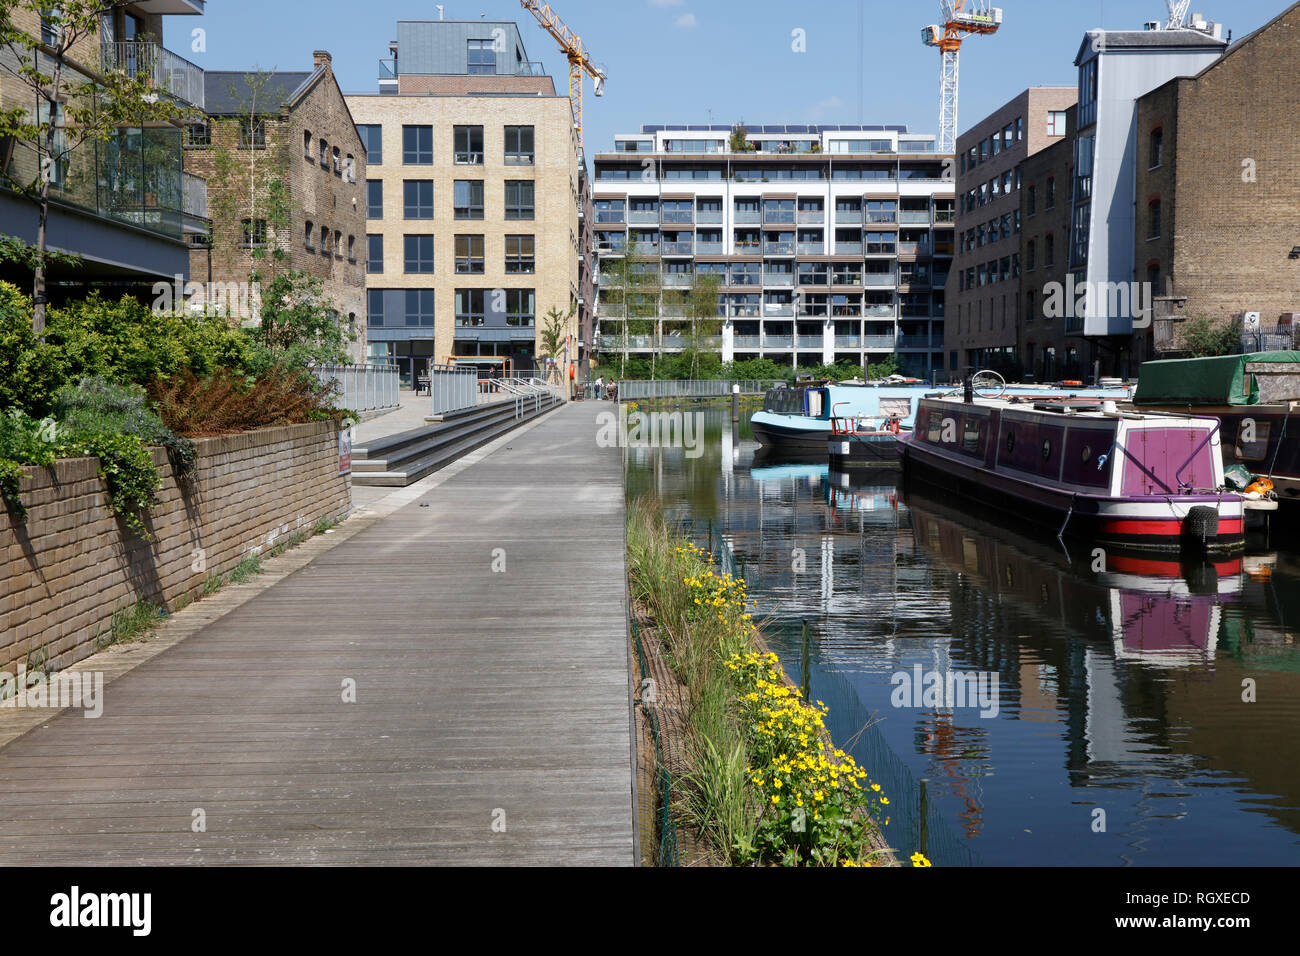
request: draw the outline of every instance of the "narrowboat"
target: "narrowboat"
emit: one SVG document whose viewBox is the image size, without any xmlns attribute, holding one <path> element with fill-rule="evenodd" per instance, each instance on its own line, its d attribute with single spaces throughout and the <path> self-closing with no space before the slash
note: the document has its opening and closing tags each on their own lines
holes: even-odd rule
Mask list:
<svg viewBox="0 0 1300 956">
<path fill-rule="evenodd" d="M 1163 360 L 1143 363 L 1133 405 L 1137 411 L 1166 411 L 1210 416 L 1221 422 L 1224 467 L 1242 466 L 1252 476 L 1262 476 L 1278 501 L 1288 506 L 1283 511 L 1300 512 L 1300 416 L 1295 408 L 1300 399 L 1300 351 L 1278 351 L 1195 359 Z"/>
<path fill-rule="evenodd" d="M 1064 399 L 1041 400 L 925 398 L 917 412 L 917 429 L 903 445 L 904 478 L 1012 515 L 1026 517 L 1062 536 L 1081 537 L 1105 545 L 1169 551 L 1233 551 L 1245 545 L 1244 498 L 1225 488 L 1218 420 L 1174 414 L 1121 412 L 1116 404 Z"/>
</svg>

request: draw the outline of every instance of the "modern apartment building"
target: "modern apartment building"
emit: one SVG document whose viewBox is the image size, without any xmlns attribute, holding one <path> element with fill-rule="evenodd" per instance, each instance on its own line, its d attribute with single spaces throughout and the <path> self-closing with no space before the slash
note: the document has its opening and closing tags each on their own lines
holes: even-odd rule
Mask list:
<svg viewBox="0 0 1300 956">
<path fill-rule="evenodd" d="M 366 271 L 365 147 L 335 78 L 330 53 L 316 50 L 311 71 L 242 72 L 210 71 L 206 74 L 206 120 L 190 125 L 186 140 L 187 164 L 208 179 L 213 223 L 209 237 L 196 236 L 190 252 L 190 275 L 204 290 L 190 299 L 193 305 L 210 296 L 211 304 L 243 319 L 255 318 L 256 300 L 247 295 L 228 295 L 233 284 L 247 283 L 254 268 L 268 272 L 252 258 L 254 250 L 274 244 L 286 257 L 278 267 L 312 274 L 322 281 L 322 293 L 339 317 L 357 332 L 352 358 L 363 361 L 366 351 L 364 318 Z M 271 205 L 276 183 L 283 184 L 285 201 L 277 210 Z"/>
<path fill-rule="evenodd" d="M 1270 341 L 1283 314 L 1300 312 L 1300 182 L 1295 156 L 1300 139 L 1300 91 L 1294 83 L 1277 79 L 1294 72 L 1300 47 L 1300 4 L 1294 4 L 1257 31 L 1241 39 L 1197 74 L 1172 79 L 1137 99 L 1137 119 L 1135 273 L 1155 289 L 1154 348 L 1161 353 L 1183 349 L 1181 330 L 1188 317 L 1203 316 L 1222 323 L 1243 312 L 1259 312 L 1264 345 L 1294 342 L 1293 329 Z"/>
<path fill-rule="evenodd" d="M 1078 127 L 1071 198 L 1072 206 L 1070 268 L 1075 290 L 1082 290 L 1065 319 L 1067 333 L 1083 335 L 1088 341 L 1088 364 L 1109 375 L 1132 376 L 1142 361 L 1153 357 L 1150 316 L 1144 317 L 1148 296 L 1146 284 L 1155 275 L 1136 264 L 1152 257 L 1140 255 L 1153 227 L 1163 232 L 1166 206 L 1157 195 L 1138 195 L 1138 166 L 1150 160 L 1151 128 L 1140 130 L 1138 111 L 1140 98 L 1175 78 L 1196 76 L 1221 58 L 1228 45 L 1220 25 L 1201 20 L 1200 28 L 1160 29 L 1154 22 L 1142 31 L 1091 31 L 1084 37 L 1074 64 L 1078 69 Z M 1223 113 L 1218 135 L 1233 141 L 1237 116 Z M 1219 197 L 1204 193 L 1207 213 L 1223 208 Z M 1139 240 L 1140 219 L 1148 226 Z M 1295 63 L 1292 49 L 1286 62 Z"/>
<path fill-rule="evenodd" d="M 1021 246 L 1023 177 L 1025 160 L 1066 137 L 1065 112 L 1077 99 L 1074 88 L 1040 87 L 1026 90 L 973 126 L 957 139 L 957 254 L 948 281 L 948 314 L 945 339 L 948 372 L 957 376 L 969 368 L 995 370 L 1019 380 L 1023 370 L 1032 370 L 1034 362 L 1022 363 L 1017 332 L 1027 317 L 1021 292 L 1022 254 Z M 1056 180 L 1047 178 L 1042 187 L 1044 209 L 1055 205 Z"/>
<path fill-rule="evenodd" d="M 366 211 L 367 317 L 370 356 L 395 361 L 408 379 L 433 363 L 457 360 L 506 365 L 516 374 L 528 374 L 537 367 L 546 315 L 552 308 L 567 317 L 555 370 L 564 377 L 580 360 L 579 304 L 582 299 L 580 157 L 571 105 L 537 63 L 529 60 L 516 24 L 508 21 L 399 21 L 389 58 L 381 61 L 379 93 L 346 96 L 365 143 L 368 164 L 363 202 Z"/>
<path fill-rule="evenodd" d="M 1069 200 L 1072 185 L 1077 106 L 1065 110 L 1063 137 L 1023 160 L 1019 195 L 1022 226 L 1020 240 L 1022 319 L 1017 328 L 1018 370 L 1037 381 L 1084 380 L 1091 372 L 1084 359 L 1084 340 L 1077 334 L 1067 334 L 1063 305 L 1069 277 L 1068 255 L 1072 206 Z"/>
<path fill-rule="evenodd" d="M 206 232 L 206 183 L 186 169 L 182 129 L 176 123 L 121 127 L 106 141 L 89 141 L 75 148 L 51 168 L 51 206 L 47 242 L 50 249 L 80 255 L 80 266 L 52 266 L 48 292 L 51 301 L 82 294 L 90 287 L 102 288 L 107 294 L 134 293 L 148 299 L 154 283 L 188 276 L 189 256 L 187 236 Z M 165 31 L 172 22 L 168 15 L 192 16 L 204 13 L 204 0 L 140 0 L 113 8 L 101 17 L 99 32 L 74 49 L 69 66 L 77 83 L 97 80 L 105 71 L 123 69 L 148 81 L 159 93 L 194 109 L 204 107 L 203 70 L 163 45 Z M 0 138 L 0 230 L 34 244 L 37 231 L 38 207 L 17 194 L 15 184 L 34 184 L 39 178 L 40 162 L 33 145 L 19 140 Z M 32 93 L 6 70 L 0 68 L 0 109 L 36 109 Z M 48 43 L 54 42 L 55 23 L 20 7 L 11 10 L 15 26 Z M 31 274 L 0 267 L 0 276 L 27 283 Z M 20 65 L 12 50 L 0 49 L 0 61 L 12 69 Z M 50 73 L 48 59 L 41 69 Z"/>
<path fill-rule="evenodd" d="M 864 365 L 895 354 L 903 370 L 927 378 L 943 365 L 944 288 L 953 254 L 954 195 L 950 158 L 935 153 L 935 136 L 911 134 L 904 126 L 644 126 L 638 134 L 617 137 L 612 151 L 594 156 L 595 238 L 601 261 L 597 301 L 598 349 L 606 360 L 619 353 L 640 356 L 679 351 L 692 340 L 720 350 L 723 361 L 764 357 L 796 367 L 846 362 Z M 678 331 L 686 313 L 674 294 L 711 274 L 721 283 L 716 316 L 722 333 L 714 340 Z M 630 243 L 637 253 L 638 295 L 649 292 L 649 309 L 630 326 L 626 294 L 609 283 L 616 262 L 626 256 Z"/>
</svg>

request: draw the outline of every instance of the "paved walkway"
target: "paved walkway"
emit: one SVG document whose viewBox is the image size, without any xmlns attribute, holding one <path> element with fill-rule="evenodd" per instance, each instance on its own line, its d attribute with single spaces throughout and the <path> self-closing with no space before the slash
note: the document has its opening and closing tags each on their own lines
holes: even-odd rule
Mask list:
<svg viewBox="0 0 1300 956">
<path fill-rule="evenodd" d="M 384 517 L 360 517 L 359 531 L 239 607 L 107 685 L 101 719 L 68 710 L 0 749 L 0 864 L 630 864 L 634 862 L 621 460 L 619 450 L 595 447 L 597 403 L 581 403 L 557 411 L 459 471 L 398 492 L 394 501 L 411 501 Z M 356 703 L 342 701 L 347 680 L 355 681 Z M 206 832 L 192 832 L 197 810 L 203 811 Z M 494 556 L 505 561 L 505 573 L 493 573 Z"/>
</svg>

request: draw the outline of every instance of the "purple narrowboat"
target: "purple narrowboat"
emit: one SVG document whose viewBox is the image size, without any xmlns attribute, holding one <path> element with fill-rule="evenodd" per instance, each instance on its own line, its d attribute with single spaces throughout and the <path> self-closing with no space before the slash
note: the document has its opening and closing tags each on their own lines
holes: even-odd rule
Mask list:
<svg viewBox="0 0 1300 956">
<path fill-rule="evenodd" d="M 1241 496 L 1225 488 L 1218 421 L 1181 415 L 1122 413 L 1111 403 L 1056 399 L 1045 400 L 929 398 L 922 400 L 912 437 L 902 443 L 905 479 L 1037 522 L 1053 531 L 1116 546 L 1163 550 L 1234 550 L 1245 545 L 1244 503 Z"/>
</svg>

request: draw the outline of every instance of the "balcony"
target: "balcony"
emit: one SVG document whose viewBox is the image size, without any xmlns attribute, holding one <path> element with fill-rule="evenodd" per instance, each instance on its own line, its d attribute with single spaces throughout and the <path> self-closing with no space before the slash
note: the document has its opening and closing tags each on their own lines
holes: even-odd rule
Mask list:
<svg viewBox="0 0 1300 956">
<path fill-rule="evenodd" d="M 897 285 L 896 276 L 892 273 L 864 273 L 862 285 L 869 287 L 893 287 Z"/>
<path fill-rule="evenodd" d="M 936 210 L 934 213 L 933 222 L 938 225 L 950 225 L 955 223 L 956 219 L 956 214 L 955 210 Z"/>
<path fill-rule="evenodd" d="M 897 213 L 892 210 L 869 210 L 866 215 L 866 223 L 871 225 L 878 224 L 893 224 L 897 222 Z"/>
<path fill-rule="evenodd" d="M 660 220 L 662 224 L 672 224 L 693 225 L 693 212 L 690 210 L 666 210 L 661 213 Z"/>
<path fill-rule="evenodd" d="M 659 225 L 659 211 L 656 209 L 633 209 L 628 212 L 628 222 L 632 224 L 640 224 Z"/>
<path fill-rule="evenodd" d="M 739 272 L 733 271 L 728 279 L 727 284 L 731 286 L 756 286 L 760 285 L 760 277 L 758 273 L 752 272 Z"/>
<path fill-rule="evenodd" d="M 767 336 L 762 339 L 762 347 L 765 349 L 793 349 L 793 336 Z"/>
<path fill-rule="evenodd" d="M 793 256 L 795 253 L 795 243 L 791 242 L 769 242 L 763 242 L 762 249 L 763 255 L 768 256 Z"/>
<path fill-rule="evenodd" d="M 595 220 L 597 224 L 610 224 L 621 225 L 626 222 L 626 216 L 624 210 L 610 210 L 596 210 Z"/>
<path fill-rule="evenodd" d="M 931 349 L 933 346 L 931 337 L 928 335 L 899 335 L 897 338 L 897 347 L 905 349 Z M 941 339 L 938 347 L 942 347 Z"/>
<path fill-rule="evenodd" d="M 690 239 L 683 241 L 666 241 L 661 244 L 661 254 L 664 256 L 689 256 L 693 255 L 693 243 Z"/>
<path fill-rule="evenodd" d="M 762 341 L 761 336 L 733 336 L 733 348 L 737 350 L 759 350 L 762 346 Z"/>
<path fill-rule="evenodd" d="M 903 210 L 899 212 L 899 223 L 903 225 L 923 225 L 928 226 L 931 222 L 931 215 L 929 210 Z"/>
<path fill-rule="evenodd" d="M 835 336 L 834 341 L 835 348 L 859 349 L 862 348 L 862 336 Z"/>
<path fill-rule="evenodd" d="M 722 210 L 703 209 L 696 210 L 695 219 L 697 224 L 713 225 L 714 224 L 720 225 L 723 221 L 723 214 Z"/>
<path fill-rule="evenodd" d="M 666 288 L 690 288 L 694 279 L 693 273 L 665 273 L 662 279 L 662 285 Z"/>
<path fill-rule="evenodd" d="M 891 305 L 868 305 L 863 308 L 862 315 L 869 318 L 893 318 L 895 315 L 895 307 Z"/>
<path fill-rule="evenodd" d="M 832 275 L 832 286 L 862 286 L 862 272 L 834 272 Z"/>
<path fill-rule="evenodd" d="M 737 224 L 759 224 L 761 221 L 761 212 L 757 210 L 745 210 L 737 209 L 734 213 L 733 222 Z"/>
<path fill-rule="evenodd" d="M 860 226 L 865 222 L 863 210 L 836 210 L 834 222 L 836 226 Z"/>
<path fill-rule="evenodd" d="M 783 211 L 765 211 L 762 222 L 766 225 L 793 225 L 795 222 L 795 214 L 793 210 L 787 210 Z"/>
<path fill-rule="evenodd" d="M 930 256 L 930 247 L 928 243 L 918 242 L 899 242 L 897 248 L 897 255 L 901 256 L 918 257 Z"/>
<path fill-rule="evenodd" d="M 787 317 L 793 318 L 794 314 L 794 308 L 793 303 L 766 303 L 763 309 L 763 316 L 768 318 Z"/>
<path fill-rule="evenodd" d="M 714 242 L 696 241 L 696 255 L 721 255 L 724 251 L 724 244 L 720 241 Z"/>
<path fill-rule="evenodd" d="M 164 92 L 182 102 L 202 109 L 205 105 L 204 71 L 195 64 L 151 41 L 121 41 L 101 44 L 101 66 L 105 72 L 122 71 L 135 78 L 143 79 L 153 88 Z"/>
<path fill-rule="evenodd" d="M 784 272 L 764 270 L 763 277 L 763 286 L 782 288 L 793 288 L 795 284 L 795 278 L 793 272 Z"/>
<path fill-rule="evenodd" d="M 730 308 L 730 316 L 733 318 L 738 318 L 755 319 L 760 318 L 760 308 L 756 305 L 745 305 L 733 304 Z"/>
<path fill-rule="evenodd" d="M 824 224 L 825 220 L 825 211 L 820 210 L 798 210 L 796 220 L 798 224 L 813 224 L 817 225 Z"/>
<path fill-rule="evenodd" d="M 895 347 L 896 340 L 894 336 L 888 335 L 869 335 L 862 338 L 863 348 L 874 350 L 888 350 L 892 351 Z"/>
<path fill-rule="evenodd" d="M 797 347 L 800 349 L 809 349 L 822 350 L 824 346 L 824 337 L 820 335 L 814 336 L 809 336 L 801 335 L 797 337 Z"/>
<path fill-rule="evenodd" d="M 807 304 L 799 307 L 796 315 L 800 318 L 825 318 L 829 317 L 829 306 L 825 303 Z"/>
<path fill-rule="evenodd" d="M 799 255 L 823 255 L 825 252 L 825 244 L 821 242 L 802 242 L 797 244 L 797 251 Z"/>
<path fill-rule="evenodd" d="M 863 242 L 857 242 L 837 241 L 835 245 L 835 253 L 838 255 L 862 255 L 864 247 Z"/>
<path fill-rule="evenodd" d="M 761 247 L 759 242 L 742 240 L 737 239 L 735 243 L 735 253 L 739 255 L 754 255 L 758 254 Z"/>
</svg>

